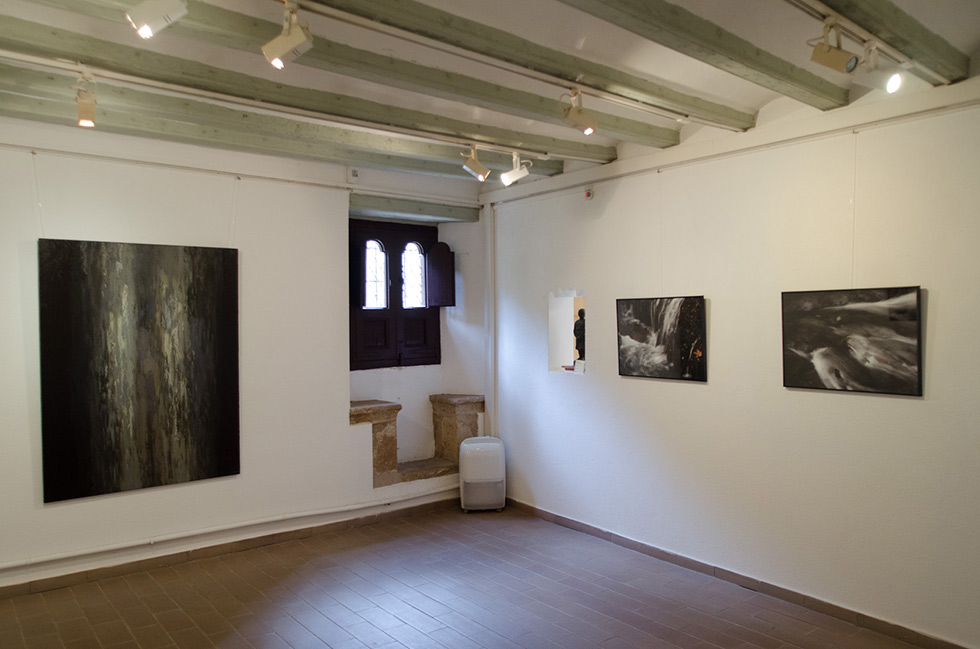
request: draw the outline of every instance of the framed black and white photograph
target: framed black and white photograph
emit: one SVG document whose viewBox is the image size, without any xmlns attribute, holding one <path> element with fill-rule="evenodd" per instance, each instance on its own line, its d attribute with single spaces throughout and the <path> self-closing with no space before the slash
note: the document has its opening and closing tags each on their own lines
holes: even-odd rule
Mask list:
<svg viewBox="0 0 980 649">
<path fill-rule="evenodd" d="M 784 387 L 922 396 L 920 287 L 907 287 L 789 292 L 782 293 L 783 365 Z"/>
<path fill-rule="evenodd" d="M 707 376 L 705 300 L 703 296 L 684 297 L 617 299 L 617 318 L 619 375 L 624 376 L 684 380 L 706 382 Z"/>
<path fill-rule="evenodd" d="M 239 474 L 238 250 L 230 249 L 42 239 L 38 243 L 39 267 L 42 439 L 44 502 L 51 502 Z"/>
</svg>

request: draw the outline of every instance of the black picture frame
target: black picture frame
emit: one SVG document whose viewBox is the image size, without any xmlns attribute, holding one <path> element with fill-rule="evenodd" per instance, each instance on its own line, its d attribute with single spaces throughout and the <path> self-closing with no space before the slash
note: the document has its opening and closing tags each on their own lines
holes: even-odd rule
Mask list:
<svg viewBox="0 0 980 649">
<path fill-rule="evenodd" d="M 239 474 L 240 464 L 238 286 L 238 251 L 233 249 L 42 239 L 38 243 L 43 488 L 45 503 Z"/>
<path fill-rule="evenodd" d="M 620 376 L 707 382 L 706 318 L 704 296 L 687 296 L 685 297 L 628 298 L 616 299 L 619 371 Z"/>
<path fill-rule="evenodd" d="M 914 396 L 922 396 L 922 331 L 921 290 L 920 286 L 782 292 L 783 387 Z"/>
</svg>

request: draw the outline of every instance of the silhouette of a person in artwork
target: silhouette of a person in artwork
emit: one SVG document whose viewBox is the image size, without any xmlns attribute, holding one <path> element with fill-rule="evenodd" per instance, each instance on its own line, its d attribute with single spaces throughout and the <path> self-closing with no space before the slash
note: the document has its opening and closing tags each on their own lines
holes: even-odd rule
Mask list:
<svg viewBox="0 0 980 649">
<path fill-rule="evenodd" d="M 584 308 L 578 310 L 578 318 L 574 323 L 573 328 L 573 332 L 575 339 L 575 346 L 578 353 L 578 360 L 585 360 L 585 312 Z"/>
</svg>

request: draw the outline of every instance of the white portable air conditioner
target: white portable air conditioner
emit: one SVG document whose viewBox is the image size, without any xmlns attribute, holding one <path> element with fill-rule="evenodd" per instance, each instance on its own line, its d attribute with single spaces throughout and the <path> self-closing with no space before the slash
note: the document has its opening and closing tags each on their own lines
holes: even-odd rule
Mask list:
<svg viewBox="0 0 980 649">
<path fill-rule="evenodd" d="M 503 442 L 498 438 L 486 436 L 479 436 L 464 439 L 460 445 L 459 464 L 461 507 L 464 511 L 493 509 L 500 510 L 505 507 L 505 464 Z"/>
</svg>

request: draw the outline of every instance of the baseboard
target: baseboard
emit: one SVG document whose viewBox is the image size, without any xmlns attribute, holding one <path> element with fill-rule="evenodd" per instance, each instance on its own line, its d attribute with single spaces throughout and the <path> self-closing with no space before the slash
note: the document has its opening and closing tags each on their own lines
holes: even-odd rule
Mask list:
<svg viewBox="0 0 980 649">
<path fill-rule="evenodd" d="M 134 561 L 6 586 L 0 586 L 0 599 L 32 594 L 77 585 L 102 579 L 170 566 L 210 557 L 237 552 L 287 541 L 354 528 L 390 519 L 427 513 L 437 510 L 460 506 L 457 495 L 450 498 L 407 507 L 289 531 L 267 534 L 241 540 L 207 546 L 201 548 Z"/>
<path fill-rule="evenodd" d="M 745 588 L 834 617 L 868 630 L 926 649 L 969 649 L 963 646 L 927 635 L 923 633 L 827 602 L 766 582 L 627 538 L 605 530 L 507 498 L 507 505 L 547 521 L 599 538 L 646 555 L 736 584 Z"/>
</svg>

